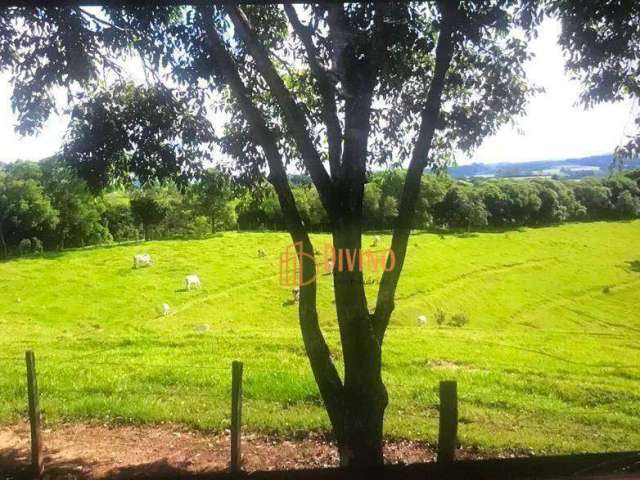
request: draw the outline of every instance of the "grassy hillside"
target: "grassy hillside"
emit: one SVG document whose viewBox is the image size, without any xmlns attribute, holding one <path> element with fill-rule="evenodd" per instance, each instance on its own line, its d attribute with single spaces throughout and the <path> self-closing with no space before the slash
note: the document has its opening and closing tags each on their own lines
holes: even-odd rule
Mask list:
<svg viewBox="0 0 640 480">
<path fill-rule="evenodd" d="M 434 441 L 437 428 L 437 386 L 440 379 L 457 379 L 459 384 L 462 443 L 488 450 L 519 448 L 542 452 L 631 449 L 640 446 L 640 310 L 638 306 L 640 279 L 640 221 L 625 223 L 596 223 L 471 236 L 417 234 L 411 238 L 409 256 L 399 288 L 397 305 L 384 347 L 384 373 L 391 397 L 385 430 L 389 436 Z M 25 412 L 24 349 L 36 350 L 44 413 L 48 420 L 75 419 L 134 422 L 182 422 L 204 429 L 226 429 L 229 415 L 230 363 L 234 358 L 245 362 L 245 414 L 248 429 L 292 435 L 309 429 L 326 430 L 328 425 L 302 346 L 295 305 L 290 304 L 290 289 L 279 286 L 279 254 L 288 243 L 288 235 L 271 233 L 229 233 L 205 240 L 156 242 L 72 251 L 0 263 L 0 421 L 11 422 Z M 330 275 L 320 276 L 319 312 L 324 329 L 340 362 Z M 460 328 L 436 325 L 433 319 L 437 308 L 448 314 L 466 313 L 470 324 Z M 156 262 L 151 268 L 132 270 L 132 255 L 148 251 Z M 183 277 L 193 271 L 201 277 L 204 287 L 200 291 L 183 292 Z M 167 318 L 160 315 L 162 303 L 171 304 L 172 312 Z M 428 327 L 416 326 L 417 315 L 428 315 Z M 319 235 L 313 238 L 319 250 L 330 237 Z M 266 258 L 257 258 L 257 249 L 268 251 Z M 371 283 L 371 306 L 377 286 Z"/>
</svg>

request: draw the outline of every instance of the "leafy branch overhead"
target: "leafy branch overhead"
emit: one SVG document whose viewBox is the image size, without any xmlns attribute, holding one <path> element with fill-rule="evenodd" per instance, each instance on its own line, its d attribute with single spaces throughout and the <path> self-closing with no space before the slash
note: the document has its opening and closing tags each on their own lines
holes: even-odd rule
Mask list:
<svg viewBox="0 0 640 480">
<path fill-rule="evenodd" d="M 103 188 L 113 181 L 128 182 L 135 180 L 144 183 L 160 178 L 173 178 L 183 184 L 200 173 L 204 161 L 211 161 L 211 146 L 214 140 L 213 128 L 207 118 L 196 113 L 176 97 L 172 91 L 161 86 L 137 87 L 123 82 L 108 90 L 102 90 L 79 103 L 73 110 L 64 149 L 64 157 L 93 188 Z"/>
</svg>

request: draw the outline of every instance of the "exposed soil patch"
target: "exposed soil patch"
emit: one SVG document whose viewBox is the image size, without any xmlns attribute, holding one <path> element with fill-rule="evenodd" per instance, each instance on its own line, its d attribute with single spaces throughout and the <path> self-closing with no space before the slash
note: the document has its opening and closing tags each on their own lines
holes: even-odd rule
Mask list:
<svg viewBox="0 0 640 480">
<path fill-rule="evenodd" d="M 480 371 L 480 369 L 472 367 L 468 365 L 456 362 L 445 360 L 431 360 L 427 362 L 427 367 L 434 369 L 457 370 L 462 370 L 471 372 L 474 371 Z"/>
<path fill-rule="evenodd" d="M 43 431 L 47 479 L 70 479 L 139 478 L 151 475 L 221 472 L 227 468 L 229 457 L 229 436 L 225 434 L 211 436 L 176 426 L 108 426 L 88 424 L 63 424 Z M 336 466 L 338 459 L 336 447 L 319 436 L 311 436 L 301 440 L 286 440 L 254 435 L 244 435 L 243 440 L 243 453 L 244 469 L 248 471 Z M 27 470 L 29 463 L 29 428 L 27 424 L 0 426 L 0 479 L 4 480 Z M 408 441 L 386 443 L 385 458 L 388 463 L 409 463 L 430 461 L 434 460 L 434 452 L 429 447 Z M 474 455 L 462 452 L 462 457 L 469 457 Z"/>
</svg>

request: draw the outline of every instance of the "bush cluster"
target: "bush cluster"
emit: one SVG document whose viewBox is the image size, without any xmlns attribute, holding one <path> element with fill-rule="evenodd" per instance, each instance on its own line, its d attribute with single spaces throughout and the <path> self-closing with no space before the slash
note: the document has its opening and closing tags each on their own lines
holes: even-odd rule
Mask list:
<svg viewBox="0 0 640 480">
<path fill-rule="evenodd" d="M 0 167 L 0 259 L 12 255 L 26 256 L 40 253 L 44 250 L 55 250 L 107 243 L 182 236 L 203 236 L 209 233 L 236 227 L 235 206 L 230 179 L 217 171 L 206 172 L 202 177 L 185 188 L 179 189 L 172 183 L 148 185 L 144 187 L 115 188 L 99 193 L 91 191 L 85 182 L 59 158 L 54 157 L 40 162 L 17 162 Z"/>
<path fill-rule="evenodd" d="M 182 188 L 170 183 L 115 188 L 95 193 L 57 156 L 41 162 L 17 162 L 0 167 L 0 256 L 37 254 L 42 251 L 112 242 L 179 237 L 198 237 L 224 230 L 285 230 L 285 224 L 274 189 L 265 184 L 244 188 L 234 183 L 231 177 L 216 169 L 208 170 L 197 180 Z M 415 229 L 474 230 L 486 228 L 509 228 L 556 224 L 569 221 L 629 219 L 640 217 L 640 173 L 636 171 L 604 177 L 594 177 L 576 181 L 564 181 L 549 179 L 492 179 L 473 181 L 457 181 L 444 174 L 423 176 L 421 190 L 413 225 Z M 398 212 L 405 176 L 403 169 L 372 173 L 364 191 L 363 222 L 366 230 L 384 230 L 392 228 Z M 305 176 L 296 176 L 292 178 L 294 196 L 304 224 L 312 231 L 327 231 L 331 225 L 316 190 Z"/>
<path fill-rule="evenodd" d="M 423 175 L 421 190 L 413 226 L 417 229 L 451 229 L 476 230 L 488 227 L 499 229 L 549 225 L 572 221 L 630 219 L 640 217 L 640 176 L 631 172 L 625 175 L 619 174 L 608 177 L 593 177 L 575 181 L 565 181 L 550 179 L 492 179 L 468 181 L 457 181 L 446 175 Z M 392 228 L 398 212 L 405 175 L 404 170 L 389 170 L 371 175 L 364 192 L 363 213 L 365 228 L 369 230 L 384 230 Z M 285 229 L 275 192 L 265 186 L 258 195 L 241 196 L 237 207 L 238 221 L 240 229 Z M 322 207 L 316 190 L 302 179 L 294 189 L 294 195 L 304 221 L 311 230 L 321 231 L 329 229 L 328 218 Z"/>
</svg>

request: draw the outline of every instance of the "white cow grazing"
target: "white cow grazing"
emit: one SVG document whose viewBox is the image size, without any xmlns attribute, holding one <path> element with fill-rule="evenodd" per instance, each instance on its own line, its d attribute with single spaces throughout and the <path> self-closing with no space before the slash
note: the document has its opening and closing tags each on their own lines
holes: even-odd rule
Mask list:
<svg viewBox="0 0 640 480">
<path fill-rule="evenodd" d="M 381 240 L 381 239 L 379 235 L 375 235 L 371 246 L 373 247 L 377 247 Z"/>
<path fill-rule="evenodd" d="M 168 316 L 170 312 L 170 307 L 168 304 L 164 303 L 162 306 L 162 315 L 164 316 Z"/>
<path fill-rule="evenodd" d="M 193 288 L 200 288 L 201 286 L 201 282 L 198 276 L 194 274 L 191 274 L 186 276 L 185 280 L 186 288 L 189 292 L 193 286 Z"/>
<path fill-rule="evenodd" d="M 426 326 L 427 324 L 427 318 L 425 315 L 421 315 L 417 317 L 417 322 L 418 326 Z"/>
<path fill-rule="evenodd" d="M 150 255 L 148 254 L 138 254 L 134 256 L 133 261 L 133 267 L 137 269 L 138 268 L 145 266 L 151 266 L 152 264 L 152 260 Z"/>
<path fill-rule="evenodd" d="M 300 296 L 300 288 L 298 287 L 296 287 L 292 289 L 292 293 L 294 301 L 295 302 L 299 302 Z"/>
</svg>

